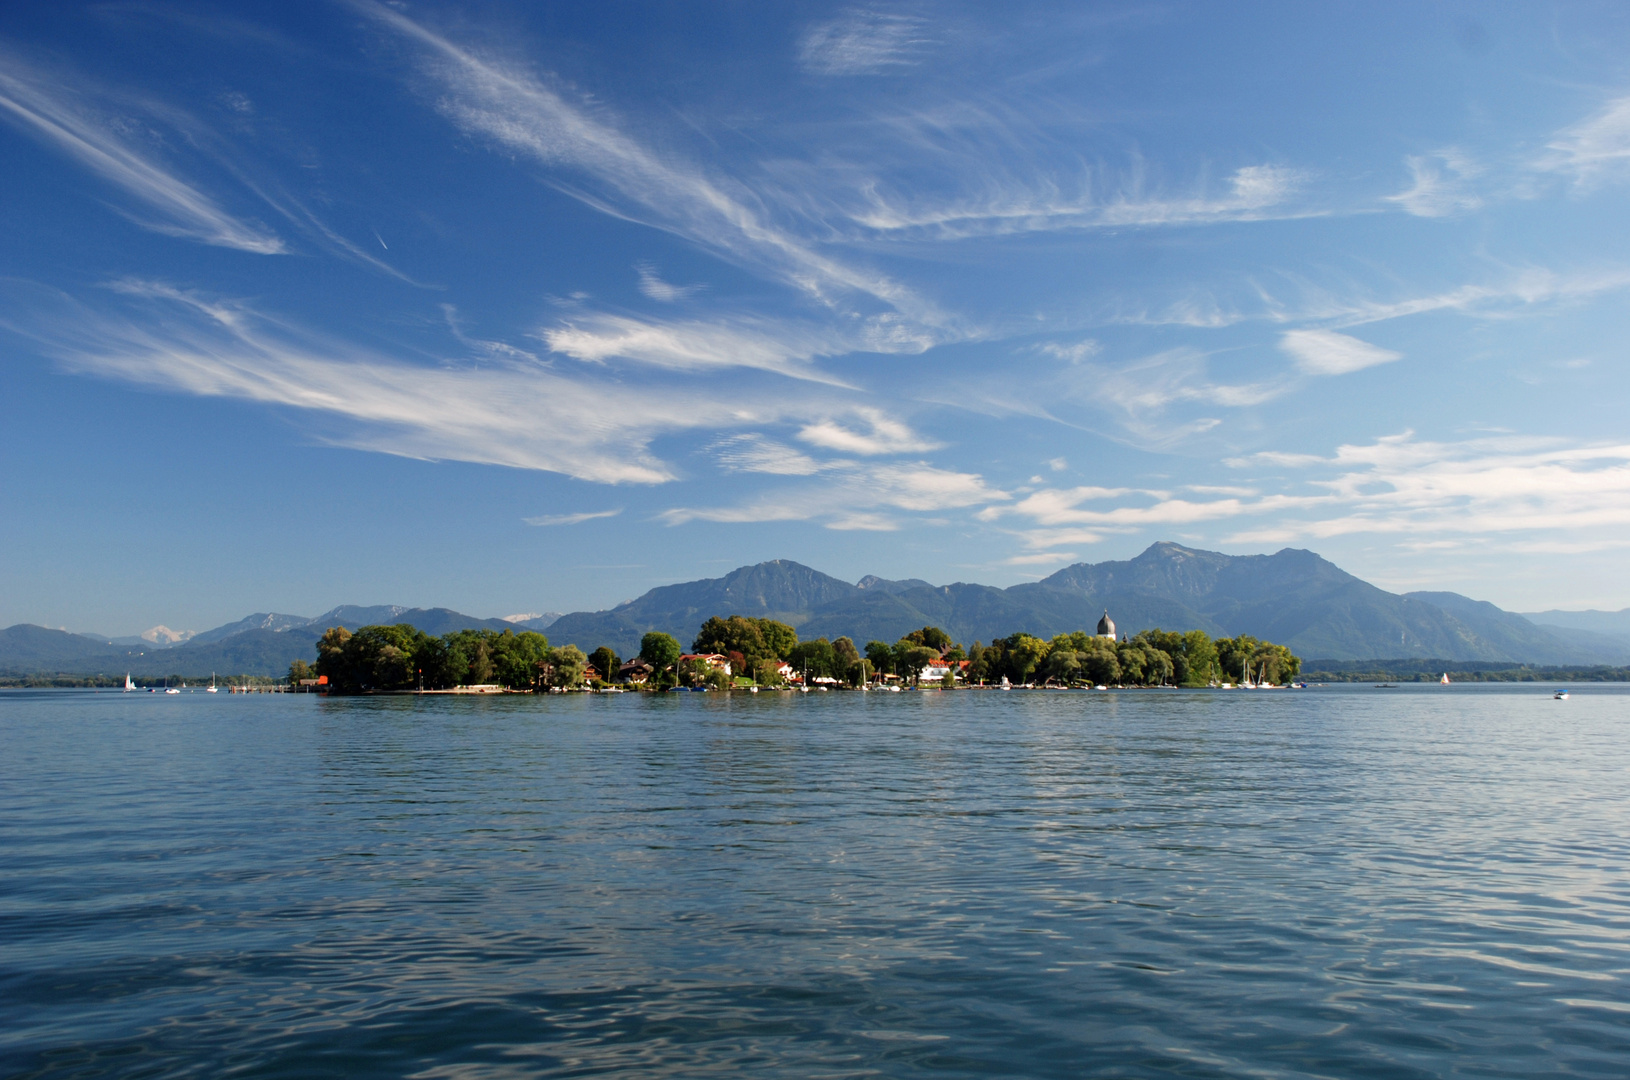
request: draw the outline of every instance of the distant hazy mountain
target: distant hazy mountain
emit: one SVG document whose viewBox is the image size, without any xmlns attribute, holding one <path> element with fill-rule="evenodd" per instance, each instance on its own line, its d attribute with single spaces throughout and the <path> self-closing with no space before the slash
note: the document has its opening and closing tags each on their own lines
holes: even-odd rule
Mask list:
<svg viewBox="0 0 1630 1080">
<path fill-rule="evenodd" d="M 1537 624 L 1563 627 L 1611 635 L 1630 636 L 1630 608 L 1617 611 L 1588 610 L 1580 611 L 1553 610 L 1529 613 L 1524 613 L 1524 617 Z"/>
<path fill-rule="evenodd" d="M 1504 653 L 1500 658 L 1544 664 L 1595 663 L 1620 664 L 1630 662 L 1630 647 L 1615 644 L 1611 638 L 1541 626 L 1521 615 L 1505 611 L 1490 602 L 1476 601 L 1452 592 L 1412 592 L 1404 595 L 1434 604 L 1457 618 L 1481 638 L 1500 647 Z"/>
<path fill-rule="evenodd" d="M 961 642 L 986 641 L 1021 630 L 1043 636 L 1092 627 L 1106 608 L 1124 634 L 1158 626 L 1172 630 L 1203 629 L 1215 635 L 1249 634 L 1288 645 L 1304 657 L 1342 660 L 1409 657 L 1554 663 L 1603 663 L 1601 650 L 1577 646 L 1517 616 L 1455 594 L 1401 596 L 1376 588 L 1310 552 L 1288 548 L 1269 556 L 1231 556 L 1159 542 L 1132 560 L 1070 566 L 1037 583 L 1002 588 L 964 583 L 942 586 L 868 578 L 852 586 L 794 562 L 776 561 L 742 568 L 726 576 L 659 588 L 609 611 L 563 615 L 551 628 L 551 639 L 590 648 L 604 643 L 627 655 L 649 629 L 671 633 L 688 646 L 704 618 L 717 613 L 775 617 L 796 626 L 803 637 L 848 635 L 862 645 L 868 639 L 891 641 L 924 624 L 939 625 Z"/>
<path fill-rule="evenodd" d="M 1557 664 L 1630 663 L 1630 612 L 1541 612 L 1559 624 L 1551 626 L 1454 593 L 1426 591 L 1397 596 L 1364 582 L 1309 551 L 1286 549 L 1269 556 L 1232 556 L 1159 542 L 1131 560 L 1071 565 L 1041 581 L 1003 588 L 968 583 L 934 586 L 919 579 L 890 580 L 869 576 L 852 585 L 795 562 L 776 560 L 738 569 L 722 577 L 663 586 L 607 611 L 480 619 L 448 609 L 345 605 L 314 618 L 261 612 L 165 649 L 140 639 L 128 644 L 24 624 L 0 632 L 0 673 L 40 672 L 206 676 L 211 672 L 280 675 L 294 659 L 315 659 L 314 641 L 330 627 L 405 622 L 435 636 L 462 629 L 546 629 L 551 641 L 591 649 L 602 644 L 630 656 L 646 631 L 664 630 L 688 648 L 706 617 L 735 614 L 777 618 L 796 627 L 803 638 L 849 636 L 862 646 L 871 638 L 891 642 L 922 625 L 938 625 L 966 644 L 1022 631 L 1044 636 L 1093 627 L 1106 608 L 1123 634 L 1156 627 L 1232 636 L 1243 632 L 1287 645 L 1305 658 L 1338 661 L 1405 658 Z"/>
<path fill-rule="evenodd" d="M 479 619 L 444 608 L 418 609 L 392 605 L 366 606 L 345 605 L 314 618 L 263 612 L 194 636 L 183 644 L 163 645 L 137 638 L 109 639 L 22 624 L 0 631 L 0 673 L 11 675 L 43 673 L 160 676 L 206 677 L 212 672 L 225 674 L 284 675 L 294 659 L 315 660 L 315 642 L 329 627 L 342 626 L 351 629 L 378 623 L 407 623 L 435 637 L 459 629 L 524 630 L 528 628 L 498 619 Z"/>
<path fill-rule="evenodd" d="M 856 582 L 856 587 L 862 590 L 874 590 L 892 594 L 897 594 L 917 587 L 932 588 L 929 582 L 916 578 L 896 580 L 883 579 L 874 575 L 868 575 Z"/>
<path fill-rule="evenodd" d="M 518 614 L 501 617 L 502 621 L 509 624 L 517 630 L 528 630 L 540 632 L 547 630 L 551 625 L 561 617 L 562 613 L 557 612 Z"/>
<path fill-rule="evenodd" d="M 309 617 L 272 613 L 257 613 L 238 621 L 196 634 L 191 640 L 193 645 L 210 643 L 253 630 L 262 630 L 274 632 L 281 632 L 307 625 L 314 621 Z"/>
<path fill-rule="evenodd" d="M 569 613 L 558 618 L 548 631 L 554 642 L 608 644 L 625 656 L 637 652 L 640 638 L 651 629 L 671 633 L 688 649 L 703 621 L 715 614 L 743 614 L 780 619 L 796 626 L 808 621 L 810 613 L 861 593 L 860 588 L 791 561 L 776 560 L 738 569 L 723 577 L 660 587 L 608 611 Z"/>
</svg>

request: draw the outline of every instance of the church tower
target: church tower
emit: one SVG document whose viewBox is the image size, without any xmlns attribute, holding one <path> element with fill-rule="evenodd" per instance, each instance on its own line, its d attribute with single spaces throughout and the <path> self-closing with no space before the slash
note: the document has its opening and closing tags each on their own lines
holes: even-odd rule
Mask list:
<svg viewBox="0 0 1630 1080">
<path fill-rule="evenodd" d="M 1116 630 L 1115 623 L 1109 617 L 1106 609 L 1103 614 L 1097 625 L 1097 636 L 1107 638 L 1113 641 L 1116 637 Z"/>
</svg>

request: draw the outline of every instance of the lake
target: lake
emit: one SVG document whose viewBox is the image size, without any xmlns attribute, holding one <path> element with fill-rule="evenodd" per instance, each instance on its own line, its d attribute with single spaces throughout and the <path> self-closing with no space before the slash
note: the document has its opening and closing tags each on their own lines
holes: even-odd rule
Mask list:
<svg viewBox="0 0 1630 1080">
<path fill-rule="evenodd" d="M 1571 701 L 1552 701 L 1548 685 L 1185 691 L 372 698 L 0 691 L 0 1072 L 12 1077 L 714 1077 L 733 1073 L 799 1077 L 1620 1077 L 1630 1074 L 1630 694 L 1621 686 L 1574 686 Z"/>
</svg>

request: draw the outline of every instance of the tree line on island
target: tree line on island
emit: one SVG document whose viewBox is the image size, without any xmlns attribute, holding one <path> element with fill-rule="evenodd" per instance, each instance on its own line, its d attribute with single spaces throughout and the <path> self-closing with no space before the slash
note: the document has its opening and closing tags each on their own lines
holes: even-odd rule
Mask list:
<svg viewBox="0 0 1630 1080">
<path fill-rule="evenodd" d="M 1203 631 L 1168 632 L 1153 628 L 1119 640 L 1082 631 L 1060 634 L 1049 640 L 1022 633 L 964 648 L 938 627 L 926 626 L 890 644 L 870 640 L 862 650 L 848 637 L 799 641 L 795 628 L 773 619 L 734 615 L 707 619 L 686 654 L 672 635 L 654 631 L 643 636 L 639 653 L 626 662 L 606 645 L 586 654 L 574 644 L 551 646 L 545 635 L 529 631 L 461 630 L 435 638 L 408 624 L 363 626 L 353 633 L 340 626 L 327 631 L 318 642 L 316 664 L 294 661 L 288 681 L 340 694 L 418 690 L 444 691 L 475 686 L 539 692 L 633 685 L 642 689 L 778 687 L 791 682 L 855 687 L 881 682 L 945 686 L 985 685 L 1202 687 L 1246 680 L 1280 684 L 1296 679 L 1302 662 L 1287 648 L 1246 635 L 1213 639 Z"/>
</svg>

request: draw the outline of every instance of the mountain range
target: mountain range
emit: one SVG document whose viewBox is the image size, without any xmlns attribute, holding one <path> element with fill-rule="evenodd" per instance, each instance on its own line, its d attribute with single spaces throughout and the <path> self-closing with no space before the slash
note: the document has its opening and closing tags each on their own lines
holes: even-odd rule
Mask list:
<svg viewBox="0 0 1630 1080">
<path fill-rule="evenodd" d="M 1553 612 L 1525 616 L 1450 592 L 1390 593 L 1357 578 L 1312 552 L 1287 548 L 1272 555 L 1232 556 L 1162 541 L 1131 560 L 1071 565 L 1040 581 L 1004 588 L 966 583 L 936 586 L 919 579 L 891 580 L 868 575 L 854 585 L 794 562 L 775 560 L 737 569 L 723 577 L 658 587 L 611 610 L 484 620 L 446 609 L 341 606 L 313 619 L 265 612 L 195 635 L 173 647 L 138 646 L 22 624 L 0 632 L 0 673 L 119 673 L 203 675 L 211 671 L 278 675 L 294 658 L 313 659 L 316 640 L 327 627 L 407 622 L 432 635 L 468 628 L 545 630 L 552 641 L 590 648 L 606 644 L 624 656 L 637 652 L 640 636 L 653 629 L 673 634 L 687 648 L 703 621 L 711 615 L 739 614 L 779 619 L 796 627 L 800 636 L 892 641 L 924 625 L 937 625 L 963 643 L 991 640 L 1020 630 L 1045 637 L 1064 631 L 1092 628 L 1106 609 L 1124 634 L 1155 627 L 1171 630 L 1201 629 L 1219 637 L 1244 633 L 1286 645 L 1305 658 L 1336 661 L 1404 658 L 1539 664 L 1630 664 L 1630 612 Z"/>
</svg>

